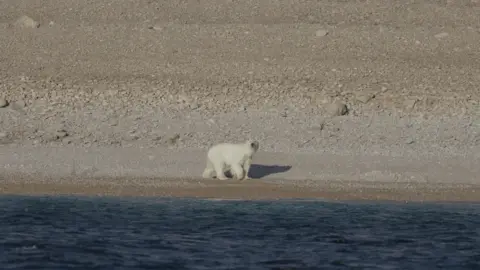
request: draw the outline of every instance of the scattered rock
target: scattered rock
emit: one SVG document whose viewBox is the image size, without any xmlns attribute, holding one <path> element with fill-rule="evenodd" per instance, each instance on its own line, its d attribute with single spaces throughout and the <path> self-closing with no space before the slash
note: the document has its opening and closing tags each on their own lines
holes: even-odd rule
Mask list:
<svg viewBox="0 0 480 270">
<path fill-rule="evenodd" d="M 149 26 L 148 29 L 153 30 L 159 31 L 164 29 L 163 28 L 162 26 L 155 25 L 153 26 Z"/>
<path fill-rule="evenodd" d="M 346 114 L 348 113 L 348 109 L 346 105 L 343 102 L 337 101 L 333 103 L 332 103 L 327 107 L 327 111 L 328 115 L 332 117 L 345 115 Z"/>
<path fill-rule="evenodd" d="M 323 121 L 321 122 L 319 127 L 320 131 L 324 130 L 325 126 L 325 121 Z"/>
<path fill-rule="evenodd" d="M 109 125 L 113 127 L 116 126 L 118 126 L 119 122 L 118 124 L 118 120 L 114 119 L 113 119 L 109 121 Z"/>
<path fill-rule="evenodd" d="M 189 100 L 188 96 L 182 94 L 178 95 L 177 102 L 177 103 L 182 104 L 188 104 L 190 103 Z"/>
<path fill-rule="evenodd" d="M 406 100 L 404 103 L 405 108 L 409 110 L 412 110 L 415 106 L 416 102 L 417 104 L 417 99 L 408 99 L 410 100 Z"/>
<path fill-rule="evenodd" d="M 160 142 L 163 138 L 163 136 L 159 135 L 156 136 L 151 140 L 155 142 Z"/>
<path fill-rule="evenodd" d="M 367 93 L 363 93 L 361 94 L 360 94 L 356 96 L 356 100 L 361 102 L 363 103 L 367 103 L 375 97 L 375 96 L 376 95 Z"/>
<path fill-rule="evenodd" d="M 9 144 L 13 143 L 13 142 L 12 138 L 8 136 L 8 134 L 4 132 L 0 132 L 0 144 L 6 145 L 4 144 Z"/>
<path fill-rule="evenodd" d="M 319 29 L 321 30 L 317 30 L 315 34 L 316 34 L 317 37 L 322 37 L 328 35 L 328 31 L 324 29 Z"/>
<path fill-rule="evenodd" d="M 189 132 L 184 134 L 182 139 L 185 138 L 193 138 L 194 137 L 194 133 L 193 132 Z"/>
<path fill-rule="evenodd" d="M 3 98 L 0 98 L 0 108 L 3 108 L 8 106 L 9 104 L 7 100 Z"/>
<path fill-rule="evenodd" d="M 57 140 L 62 139 L 68 136 L 69 135 L 66 131 L 62 130 L 58 130 L 60 131 L 56 131 L 54 134 L 54 139 Z"/>
<path fill-rule="evenodd" d="M 302 147 L 309 143 L 316 138 L 314 137 L 311 138 L 303 141 L 304 142 L 297 143 L 298 148 L 299 147 Z"/>
<path fill-rule="evenodd" d="M 445 32 L 441 32 L 443 33 L 439 33 L 435 35 L 435 38 L 442 39 L 440 38 L 445 38 L 445 37 L 449 36 L 449 34 Z"/>
<path fill-rule="evenodd" d="M 26 106 L 26 105 L 25 101 L 21 100 L 14 102 L 10 104 L 11 108 L 14 110 L 21 112 L 23 112 L 23 110 Z"/>
<path fill-rule="evenodd" d="M 476 145 L 480 145 L 480 134 L 476 134 L 473 140 L 473 144 Z"/>
<path fill-rule="evenodd" d="M 25 108 L 26 106 L 26 102 L 23 100 L 19 100 L 17 101 L 13 104 L 17 107 L 21 108 Z"/>
<path fill-rule="evenodd" d="M 322 121 L 318 124 L 320 125 L 316 125 L 311 127 L 310 131 L 315 131 L 315 132 L 319 131 L 323 131 L 324 130 L 326 125 L 325 121 Z"/>
<path fill-rule="evenodd" d="M 408 139 L 406 142 L 406 144 L 409 144 L 407 145 L 415 143 L 415 140 L 411 139 Z"/>
<path fill-rule="evenodd" d="M 134 134 L 130 134 L 127 138 L 127 141 L 135 141 L 140 139 L 141 138 L 137 135 L 133 133 Z"/>
<path fill-rule="evenodd" d="M 180 138 L 180 133 L 179 135 L 178 133 L 173 136 L 174 137 L 168 138 L 167 143 L 171 145 L 173 145 L 177 143 L 177 142 Z"/>
<path fill-rule="evenodd" d="M 191 103 L 193 104 L 189 104 L 189 107 L 191 110 L 195 110 L 200 108 L 200 104 L 196 103 Z"/>
<path fill-rule="evenodd" d="M 40 23 L 29 17 L 25 15 L 23 15 L 17 19 L 14 24 L 16 26 L 22 28 L 36 28 L 40 27 Z"/>
<path fill-rule="evenodd" d="M 61 129 L 58 130 L 53 132 L 42 132 L 40 131 L 38 132 L 41 137 L 43 142 L 47 142 L 58 141 L 62 140 L 69 135 L 65 130 Z"/>
<path fill-rule="evenodd" d="M 318 94 L 314 94 L 316 95 L 312 95 L 311 100 L 317 104 L 318 105 L 323 105 L 327 104 L 331 102 L 330 98 L 326 96 Z"/>
<path fill-rule="evenodd" d="M 111 140 L 113 141 L 109 141 L 108 144 L 113 145 L 122 145 L 122 142 L 118 140 Z"/>
</svg>

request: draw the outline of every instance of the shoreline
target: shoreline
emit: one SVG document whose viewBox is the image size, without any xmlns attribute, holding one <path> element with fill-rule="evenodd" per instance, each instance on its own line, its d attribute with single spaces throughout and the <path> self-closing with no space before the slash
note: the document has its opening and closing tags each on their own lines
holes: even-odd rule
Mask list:
<svg viewBox="0 0 480 270">
<path fill-rule="evenodd" d="M 3 181 L 0 185 L 0 195 L 53 196 L 69 196 L 134 197 L 185 198 L 223 200 L 243 200 L 247 201 L 268 200 L 300 200 L 388 202 L 474 203 L 480 202 L 480 185 L 471 184 L 463 185 L 442 184 L 400 183 L 366 183 L 355 181 L 316 181 L 316 187 L 310 186 L 303 181 L 293 181 L 289 184 L 279 184 L 275 182 L 255 179 L 247 181 L 236 181 L 232 180 L 224 181 L 199 179 L 173 178 L 78 178 L 74 177 L 64 178 L 32 178 L 32 176 L 18 176 L 14 177 L 2 177 Z"/>
<path fill-rule="evenodd" d="M 252 200 L 299 199 L 343 200 L 442 202 L 480 202 L 480 188 L 478 159 L 475 155 L 457 156 L 426 155 L 420 156 L 415 153 L 400 156 L 386 155 L 365 152 L 360 156 L 348 154 L 318 153 L 304 153 L 260 152 L 255 156 L 250 173 L 251 180 L 237 181 L 233 180 L 221 181 L 214 179 L 202 179 L 201 174 L 205 165 L 205 149 L 182 149 L 127 147 L 84 148 L 80 147 L 10 147 L 0 147 L 0 194 L 35 195 L 85 195 L 141 197 L 185 197 Z"/>
</svg>

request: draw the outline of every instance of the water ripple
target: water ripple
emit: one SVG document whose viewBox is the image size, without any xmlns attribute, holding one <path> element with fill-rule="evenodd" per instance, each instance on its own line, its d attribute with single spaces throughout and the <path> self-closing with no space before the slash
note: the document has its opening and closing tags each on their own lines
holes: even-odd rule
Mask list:
<svg viewBox="0 0 480 270">
<path fill-rule="evenodd" d="M 277 201 L 273 202 L 261 202 L 155 199 L 87 198 L 79 197 L 29 197 L 12 196 L 0 198 L 0 269 L 224 269 L 480 269 L 480 205 L 431 205 L 369 204 Z"/>
</svg>

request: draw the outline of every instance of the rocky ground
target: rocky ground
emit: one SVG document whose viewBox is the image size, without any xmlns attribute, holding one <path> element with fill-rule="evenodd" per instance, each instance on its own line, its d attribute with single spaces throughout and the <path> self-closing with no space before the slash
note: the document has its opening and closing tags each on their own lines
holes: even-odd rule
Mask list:
<svg viewBox="0 0 480 270">
<path fill-rule="evenodd" d="M 219 141 L 243 141 L 247 136 L 259 140 L 263 151 L 294 154 L 306 152 L 321 155 L 376 153 L 390 156 L 415 155 L 478 157 L 480 152 L 480 19 L 480 2 L 476 0 L 434 1 L 295 1 L 291 0 L 271 1 L 126 1 L 103 0 L 99 1 L 52 0 L 37 2 L 17 0 L 0 2 L 0 143 L 9 147 L 41 146 L 110 147 L 136 147 L 180 149 L 203 149 Z"/>
</svg>

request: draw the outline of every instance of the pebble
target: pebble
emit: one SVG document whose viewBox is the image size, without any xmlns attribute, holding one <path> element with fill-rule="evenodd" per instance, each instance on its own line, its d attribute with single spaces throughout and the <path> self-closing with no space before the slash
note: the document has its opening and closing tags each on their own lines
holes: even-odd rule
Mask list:
<svg viewBox="0 0 480 270">
<path fill-rule="evenodd" d="M 346 105 L 342 102 L 338 101 L 333 103 L 332 103 L 327 107 L 327 111 L 328 115 L 333 117 L 337 116 L 341 116 L 344 115 L 348 113 L 348 109 Z"/>
<path fill-rule="evenodd" d="M 328 31 L 323 29 L 319 29 L 321 30 L 317 30 L 315 34 L 316 34 L 317 37 L 322 37 L 328 35 Z"/>
<path fill-rule="evenodd" d="M 129 141 L 135 141 L 140 139 L 140 137 L 138 135 L 134 134 L 130 134 L 126 139 Z"/>
<path fill-rule="evenodd" d="M 15 105 L 16 106 L 20 108 L 25 108 L 26 106 L 26 102 L 23 100 L 19 100 L 14 103 Z"/>
<path fill-rule="evenodd" d="M 408 99 L 410 100 L 406 100 L 404 103 L 404 105 L 407 109 L 412 110 L 415 106 L 417 102 L 417 100 L 415 99 Z"/>
<path fill-rule="evenodd" d="M 415 143 L 415 140 L 412 139 L 408 139 L 406 142 L 406 144 L 411 144 Z"/>
<path fill-rule="evenodd" d="M 55 132 L 54 136 L 56 140 L 57 139 L 58 141 L 58 139 L 62 139 L 68 136 L 68 133 L 66 131 L 62 130 Z"/>
<path fill-rule="evenodd" d="M 163 138 L 163 136 L 157 135 L 158 136 L 154 136 L 152 140 L 152 141 L 157 142 L 161 142 Z"/>
<path fill-rule="evenodd" d="M 447 37 L 448 35 L 449 37 L 449 34 L 445 32 L 441 32 L 443 33 L 439 33 L 435 35 L 435 38 L 439 38 L 438 39 Z"/>
<path fill-rule="evenodd" d="M 189 105 L 189 106 L 191 110 L 195 110 L 200 108 L 200 104 L 196 103 L 193 103 Z"/>
<path fill-rule="evenodd" d="M 36 28 L 40 27 L 40 23 L 29 17 L 25 15 L 24 14 L 15 21 L 15 25 L 22 28 Z"/>
<path fill-rule="evenodd" d="M 152 26 L 148 27 L 149 29 L 158 31 L 163 30 L 163 27 L 158 25 L 154 25 L 156 26 Z"/>
<path fill-rule="evenodd" d="M 113 126 L 118 126 L 119 122 L 118 124 L 118 120 L 114 119 L 115 120 L 110 120 L 109 123 L 110 126 L 115 127 Z"/>
<path fill-rule="evenodd" d="M 9 104 L 7 100 L 3 98 L 0 98 L 0 108 L 4 108 L 5 107 L 9 105 L 7 104 Z"/>
<path fill-rule="evenodd" d="M 167 140 L 167 142 L 171 145 L 172 145 L 176 144 L 179 138 L 180 138 L 180 134 L 176 133 L 178 134 L 176 134 Z"/>
<path fill-rule="evenodd" d="M 17 111 L 22 112 L 25 107 L 26 107 L 26 103 L 22 100 L 20 100 L 15 102 L 14 102 L 10 104 L 10 105 L 12 109 Z"/>
<path fill-rule="evenodd" d="M 356 96 L 356 100 L 361 102 L 363 103 L 367 103 L 375 97 L 375 95 L 373 94 L 360 94 Z"/>
</svg>

